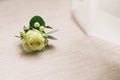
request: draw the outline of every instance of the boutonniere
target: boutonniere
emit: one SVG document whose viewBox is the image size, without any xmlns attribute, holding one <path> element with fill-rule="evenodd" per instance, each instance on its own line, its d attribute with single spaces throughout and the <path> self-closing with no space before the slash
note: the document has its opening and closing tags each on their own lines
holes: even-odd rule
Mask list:
<svg viewBox="0 0 120 80">
<path fill-rule="evenodd" d="M 48 26 L 46 26 L 46 24 L 42 17 L 38 16 L 33 16 L 35 17 L 32 17 L 29 23 L 29 26 L 24 26 L 23 29 L 25 31 L 21 32 L 20 31 L 20 35 L 16 37 L 22 38 L 20 39 L 24 42 L 22 42 L 22 46 L 24 50 L 24 51 L 28 52 L 39 51 L 43 51 L 48 45 L 49 39 L 51 39 L 55 40 L 57 39 L 53 36 L 49 34 L 57 31 L 53 31 L 46 33 L 45 29 L 54 29 L 52 27 Z"/>
</svg>

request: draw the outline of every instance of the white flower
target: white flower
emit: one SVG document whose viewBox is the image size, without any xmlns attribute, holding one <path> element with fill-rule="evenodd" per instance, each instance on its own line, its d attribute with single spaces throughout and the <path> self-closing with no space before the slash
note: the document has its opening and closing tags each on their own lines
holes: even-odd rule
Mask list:
<svg viewBox="0 0 120 80">
<path fill-rule="evenodd" d="M 23 45 L 22 45 L 24 50 L 27 52 L 38 51 L 40 51 L 44 49 L 46 44 L 45 43 L 46 40 L 43 36 L 41 32 L 35 29 L 31 30 L 29 30 L 24 36 L 23 41 Z"/>
</svg>

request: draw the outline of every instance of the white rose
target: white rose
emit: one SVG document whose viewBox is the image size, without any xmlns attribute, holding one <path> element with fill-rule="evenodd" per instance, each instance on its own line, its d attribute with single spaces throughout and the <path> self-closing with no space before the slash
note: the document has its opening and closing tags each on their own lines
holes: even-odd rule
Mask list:
<svg viewBox="0 0 120 80">
<path fill-rule="evenodd" d="M 46 40 L 43 36 L 41 32 L 35 29 L 31 30 L 30 30 L 26 33 L 25 34 L 23 40 L 23 45 L 22 45 L 24 50 L 27 52 L 38 51 L 40 51 L 44 49 L 45 47 L 45 42 Z"/>
</svg>

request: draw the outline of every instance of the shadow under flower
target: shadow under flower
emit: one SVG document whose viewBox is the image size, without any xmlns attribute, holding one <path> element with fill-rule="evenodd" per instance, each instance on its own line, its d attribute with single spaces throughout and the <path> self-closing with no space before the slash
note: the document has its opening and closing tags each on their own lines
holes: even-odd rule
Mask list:
<svg viewBox="0 0 120 80">
<path fill-rule="evenodd" d="M 50 51 L 51 50 L 56 48 L 52 45 L 50 44 L 44 49 L 46 50 L 40 51 L 29 52 L 25 52 L 23 49 L 21 44 L 20 43 L 19 47 L 21 50 L 20 54 L 22 57 L 29 56 L 39 56 L 46 52 L 46 51 Z"/>
</svg>

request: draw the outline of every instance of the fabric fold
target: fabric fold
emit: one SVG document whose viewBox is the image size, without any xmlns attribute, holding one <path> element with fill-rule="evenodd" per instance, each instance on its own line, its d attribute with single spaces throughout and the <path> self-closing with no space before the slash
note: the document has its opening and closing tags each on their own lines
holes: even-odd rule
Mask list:
<svg viewBox="0 0 120 80">
<path fill-rule="evenodd" d="M 79 24 L 86 33 L 91 36 L 95 36 L 108 41 L 116 44 L 120 44 L 120 16 L 120 4 L 119 6 L 120 1 L 118 0 L 73 0 L 72 11 L 72 13 L 74 17 Z"/>
</svg>

